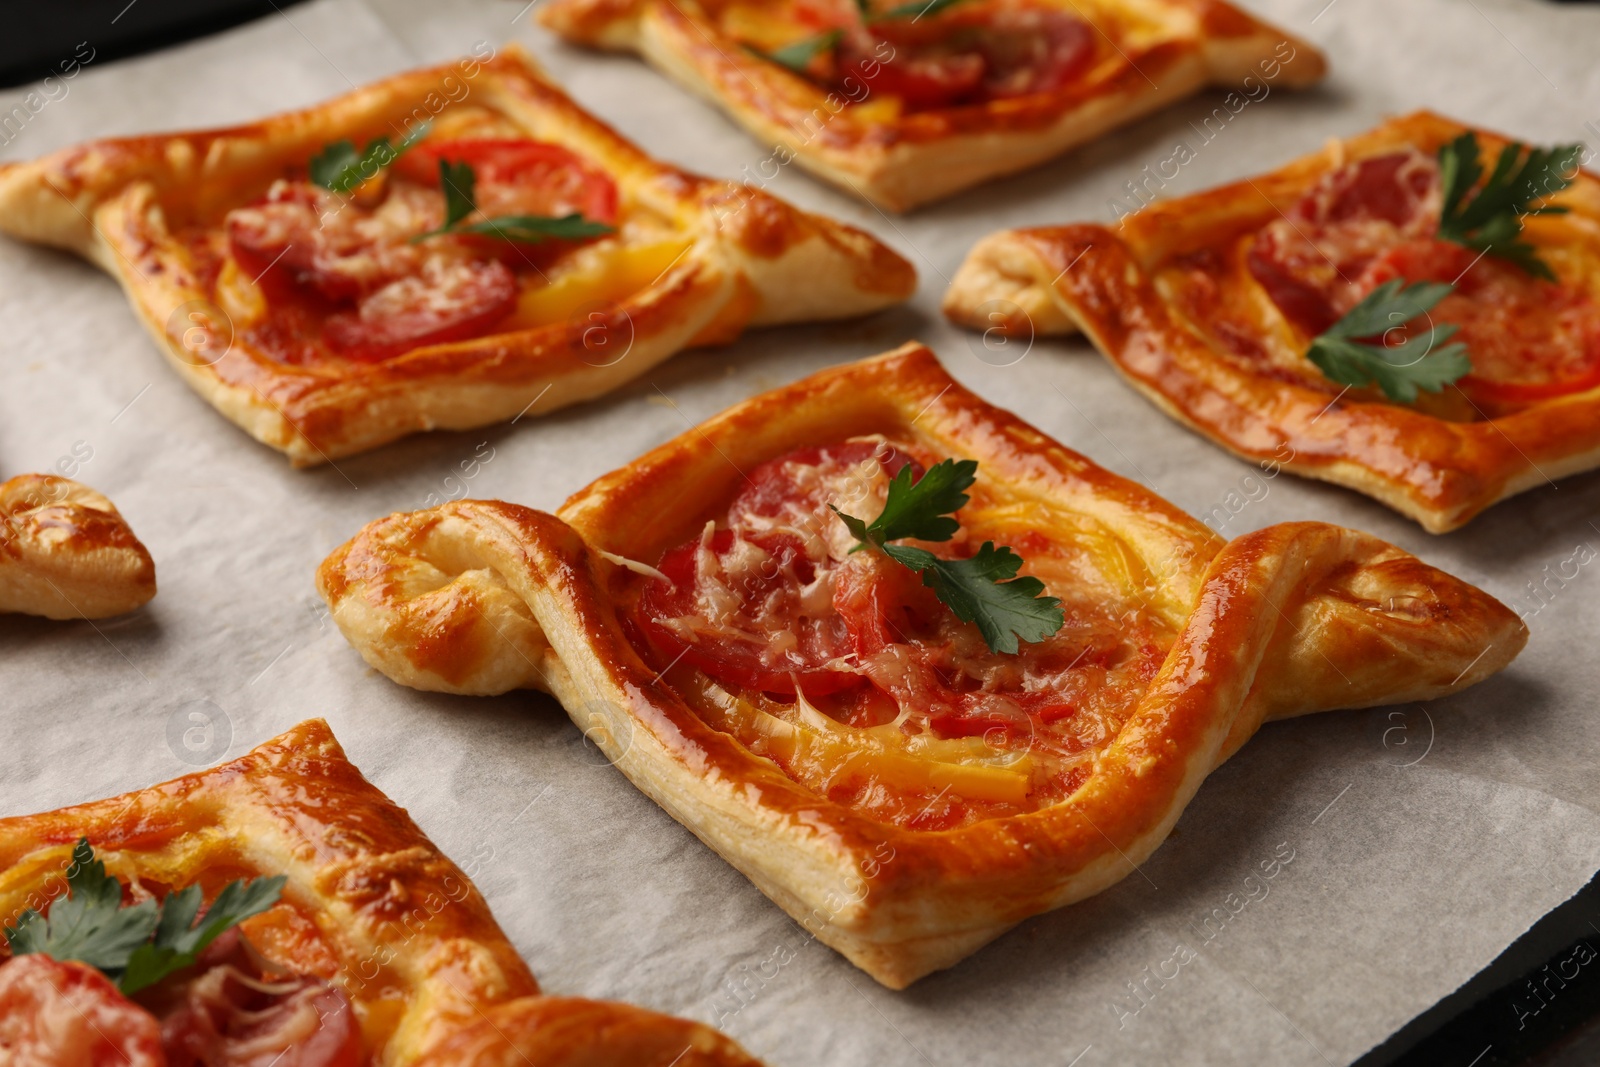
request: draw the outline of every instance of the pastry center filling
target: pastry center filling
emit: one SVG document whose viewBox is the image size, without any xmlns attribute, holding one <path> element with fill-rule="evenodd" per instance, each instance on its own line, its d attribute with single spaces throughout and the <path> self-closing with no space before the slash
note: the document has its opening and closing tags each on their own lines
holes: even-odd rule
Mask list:
<svg viewBox="0 0 1600 1067">
<path fill-rule="evenodd" d="M 412 147 L 347 194 L 324 187 L 299 174 L 276 181 L 261 200 L 228 212 L 220 230 L 198 238 L 200 261 L 236 331 L 256 349 L 283 363 L 382 362 L 420 347 L 557 322 L 579 302 L 618 298 L 648 283 L 651 264 L 633 264 L 639 248 L 602 234 L 571 236 L 552 220 L 578 220 L 599 230 L 620 228 L 617 186 L 603 170 L 563 146 L 515 138 L 428 139 Z M 536 226 L 514 229 L 497 224 L 532 219 Z"/>
<path fill-rule="evenodd" d="M 639 650 L 690 697 L 703 717 L 817 792 L 885 819 L 920 828 L 944 828 L 1050 805 L 1086 781 L 1096 751 L 1115 738 L 1164 658 L 1173 636 L 1165 624 L 1120 593 L 1105 553 L 1056 539 L 1041 505 L 1019 504 L 986 494 L 981 476 L 949 542 L 908 542 L 945 558 L 966 558 L 988 539 L 1015 546 L 1065 609 L 1066 625 L 1045 640 L 1022 643 L 1016 655 L 992 652 L 974 625 L 962 621 L 909 569 L 877 551 L 850 551 L 858 543 L 832 509 L 870 517 L 883 509 L 890 477 L 907 465 L 916 476 L 938 459 L 912 446 L 879 437 L 852 440 L 794 451 L 757 467 L 724 513 L 658 561 L 662 578 L 640 578 L 631 616 Z"/>
<path fill-rule="evenodd" d="M 1561 280 L 1548 281 L 1507 260 L 1438 237 L 1442 204 L 1440 166 L 1435 158 L 1413 149 L 1355 161 L 1327 173 L 1292 209 L 1244 242 L 1247 271 L 1283 317 L 1307 339 L 1323 332 L 1386 281 L 1453 283 L 1454 289 L 1426 314 L 1398 332 L 1408 336 L 1451 324 L 1459 328 L 1452 340 L 1466 344 L 1472 371 L 1433 403 L 1444 414 L 1462 418 L 1492 417 L 1530 402 L 1600 385 L 1600 303 L 1570 268 L 1577 257 L 1600 258 L 1595 245 L 1559 216 L 1530 220 L 1524 238 L 1535 243 Z M 1321 377 L 1306 363 L 1310 379 Z M 1453 397 L 1460 411 L 1447 411 Z"/>
<path fill-rule="evenodd" d="M 730 3 L 718 12 L 723 30 L 745 45 L 774 57 L 810 80 L 854 103 L 891 97 L 905 113 L 986 103 L 1059 90 L 1081 78 L 1098 57 L 1096 30 L 1067 7 L 1036 0 L 965 0 L 938 10 L 887 3 L 872 4 L 866 13 L 852 0 L 797 0 L 785 5 Z"/>
</svg>

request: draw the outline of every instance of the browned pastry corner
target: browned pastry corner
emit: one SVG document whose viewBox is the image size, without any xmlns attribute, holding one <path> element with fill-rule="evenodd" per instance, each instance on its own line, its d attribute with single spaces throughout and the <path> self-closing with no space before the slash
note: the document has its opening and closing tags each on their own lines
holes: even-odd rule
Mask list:
<svg viewBox="0 0 1600 1067">
<path fill-rule="evenodd" d="M 0 915 L 7 924 L 65 894 L 76 841 L 85 836 L 107 872 L 130 887 L 135 901 L 198 885 L 210 902 L 224 884 L 241 878 L 287 876 L 279 902 L 238 925 L 251 948 L 212 968 L 267 961 L 266 1004 L 246 1002 L 245 1038 L 226 1045 L 237 1058 L 209 1062 L 266 1062 L 274 1052 L 295 1064 L 443 1067 L 522 1063 L 553 1067 L 755 1067 L 756 1062 L 730 1040 L 704 1026 L 622 1004 L 545 996 L 466 875 L 437 849 L 405 812 L 369 783 L 347 759 L 325 722 L 311 719 L 229 763 L 136 792 L 41 814 L 0 819 Z M 36 955 L 10 957 L 0 942 L 0 1049 L 26 1058 L 31 1050 L 53 1064 L 64 1047 L 98 1049 L 99 1062 L 164 1067 L 159 1049 L 141 1054 L 139 1020 L 124 1011 L 97 972 L 79 963 L 51 964 Z M 17 969 L 25 964 L 63 968 L 61 984 L 76 981 L 80 1014 L 65 1013 L 53 1030 L 15 1012 L 21 999 L 33 994 Z M 169 991 L 137 998 L 162 1013 L 166 1041 L 180 1025 Z M 316 1007 L 303 1026 L 283 1017 L 284 999 L 299 996 Z M 190 982 L 190 998 L 211 996 L 204 975 Z M 88 1011 L 97 980 L 103 992 Z M 287 1041 L 281 1052 L 260 1042 Z"/>
<path fill-rule="evenodd" d="M 1528 217 L 1522 237 L 1552 269 L 1556 281 L 1541 281 L 1514 265 L 1435 238 L 1441 200 L 1434 153 L 1471 128 L 1421 111 L 1385 124 L 1264 175 L 1188 197 L 1151 203 L 1113 227 L 1085 224 L 999 232 L 977 243 L 943 299 L 947 316 L 970 327 L 1033 336 L 1082 332 L 1132 384 L 1164 412 L 1236 455 L 1364 492 L 1437 534 L 1459 528 L 1495 502 L 1600 463 L 1600 178 L 1586 172 L 1548 202 L 1570 213 Z M 1313 338 L 1331 324 L 1330 313 L 1391 277 L 1454 282 L 1458 290 L 1430 313 L 1430 323 L 1459 325 L 1474 366 L 1469 376 L 1411 404 L 1391 402 L 1377 388 L 1341 389 L 1304 356 Z M 1484 130 L 1474 131 L 1490 164 L 1509 140 Z"/>
<path fill-rule="evenodd" d="M 0 613 L 15 612 L 57 619 L 99 619 L 131 611 L 149 601 L 156 593 L 155 567 L 150 555 L 108 498 L 77 482 L 52 475 L 26 474 L 0 483 Z"/>
<path fill-rule="evenodd" d="M 796 209 L 749 186 L 700 178 L 654 160 L 574 103 L 513 45 L 503 53 L 394 76 L 310 109 L 227 129 L 106 140 L 72 147 L 33 162 L 0 166 L 0 232 L 79 253 L 115 277 L 173 368 L 222 414 L 299 466 L 319 464 L 425 430 L 475 427 L 537 414 L 609 393 L 686 347 L 731 341 L 747 327 L 858 316 L 903 301 L 916 287 L 911 265 L 864 231 Z M 578 216 L 614 229 L 610 235 L 508 242 L 473 234 L 421 237 L 447 221 L 438 163 L 474 164 L 480 226 L 496 218 Z M 311 162 L 339 141 L 365 147 L 381 136 L 396 144 L 409 133 L 422 140 L 346 196 L 316 185 Z"/>
<path fill-rule="evenodd" d="M 1121 880 L 1160 845 L 1206 776 L 1269 719 L 1439 697 L 1471 685 L 1508 665 L 1527 639 L 1523 623 L 1492 597 L 1367 534 L 1320 523 L 1282 523 L 1229 542 L 1139 485 L 1104 470 L 958 385 L 924 346 L 911 344 L 886 355 L 833 369 L 743 402 L 578 492 L 554 516 L 504 502 L 463 501 L 374 521 L 321 564 L 317 582 L 344 634 L 371 665 L 405 686 L 468 695 L 535 687 L 553 693 L 624 774 L 809 929 L 879 981 L 896 989 L 960 960 L 1027 917 L 1085 898 Z M 955 539 L 929 548 L 967 556 L 982 539 L 1013 547 L 1064 608 L 1065 627 L 1013 656 L 992 652 L 905 570 L 874 551 L 857 553 L 828 504 L 869 519 L 882 504 L 890 471 L 952 458 L 979 461 Z"/>
<path fill-rule="evenodd" d="M 1220 0 L 980 0 L 922 17 L 895 17 L 892 3 L 876 3 L 867 22 L 854 3 L 807 0 L 551 0 L 537 9 L 538 21 L 574 43 L 638 53 L 672 79 L 723 109 L 765 145 L 779 146 L 754 172 L 767 181 L 790 161 L 889 210 L 905 211 L 996 177 L 1024 170 L 1209 86 L 1232 90 L 1207 123 L 1220 128 L 1246 107 L 1278 89 L 1310 86 L 1324 76 L 1325 60 L 1312 46 Z M 798 71 L 765 57 L 832 32 L 836 41 Z"/>
</svg>

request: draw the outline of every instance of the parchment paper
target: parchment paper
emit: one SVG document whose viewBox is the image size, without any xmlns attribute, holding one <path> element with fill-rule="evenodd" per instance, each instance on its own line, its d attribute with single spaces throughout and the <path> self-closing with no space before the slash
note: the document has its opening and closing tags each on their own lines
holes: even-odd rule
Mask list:
<svg viewBox="0 0 1600 1067">
<path fill-rule="evenodd" d="M 224 421 L 166 370 L 110 279 L 65 255 L 0 241 L 0 474 L 59 469 L 111 495 L 156 557 L 161 594 L 129 617 L 95 624 L 0 618 L 0 815 L 33 812 L 150 784 L 244 750 L 308 716 L 326 716 L 355 761 L 473 876 L 549 991 L 623 999 L 718 1024 L 778 1067 L 887 1064 L 1348 1063 L 1460 984 L 1600 867 L 1596 637 L 1594 552 L 1600 477 L 1572 477 L 1495 508 L 1462 533 L 1436 538 L 1359 495 L 1286 476 L 1270 480 L 1164 419 L 1079 341 L 990 349 L 937 316 L 943 286 L 975 238 L 1005 225 L 1113 218 L 1112 200 L 1186 141 L 1197 153 L 1161 191 L 1177 195 L 1264 170 L 1396 112 L 1428 106 L 1542 143 L 1600 138 L 1599 10 L 1522 0 L 1254 0 L 1254 7 L 1327 50 L 1334 70 L 1324 89 L 1254 101 L 1203 146 L 1192 127 L 1223 101 L 1217 93 L 1185 103 L 1038 170 L 893 220 L 788 168 L 769 185 L 779 195 L 868 227 L 916 261 L 923 285 L 912 305 L 857 324 L 753 333 L 731 347 L 683 355 L 603 402 L 514 426 L 424 437 L 304 473 Z M 1222 506 L 1229 536 L 1285 519 L 1322 519 L 1366 529 L 1488 589 L 1527 615 L 1533 642 L 1510 671 L 1455 698 L 1426 706 L 1327 715 L 1269 726 L 1205 784 L 1171 838 L 1139 872 L 1091 902 L 1035 919 L 954 969 L 892 994 L 809 938 L 754 888 L 603 763 L 549 698 L 459 699 L 411 693 L 367 669 L 325 618 L 310 578 L 318 561 L 365 522 L 440 494 L 508 499 L 543 508 L 728 404 L 831 363 L 873 354 L 914 336 L 931 344 L 960 379 L 1068 444 L 1200 515 Z M 528 43 L 582 102 L 659 156 L 713 175 L 737 177 L 769 152 L 635 60 L 565 50 L 531 25 L 519 3 L 318 0 L 219 37 L 35 87 L 27 121 L 6 128 L 0 158 L 26 158 L 97 135 L 240 121 L 325 98 L 376 77 L 513 39 Z M 0 99 L 0 114 L 31 103 L 20 89 Z"/>
</svg>

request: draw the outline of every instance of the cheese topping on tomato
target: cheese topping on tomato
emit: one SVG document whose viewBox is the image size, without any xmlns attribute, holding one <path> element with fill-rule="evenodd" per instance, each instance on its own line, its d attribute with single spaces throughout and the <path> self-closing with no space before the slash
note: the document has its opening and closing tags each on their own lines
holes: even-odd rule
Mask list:
<svg viewBox="0 0 1600 1067">
<path fill-rule="evenodd" d="M 619 217 L 617 185 L 602 171 L 564 147 L 529 140 L 483 137 L 427 141 L 401 156 L 390 169 L 346 197 L 299 178 L 279 179 L 261 200 L 229 212 L 222 225 L 226 248 L 215 250 L 218 298 L 241 334 L 257 348 L 288 364 L 340 360 L 377 363 L 421 346 L 470 339 L 502 327 L 525 328 L 534 324 L 524 312 L 524 294 L 547 287 L 553 267 L 594 242 L 548 240 L 529 245 L 465 233 L 422 237 L 444 224 L 445 206 L 440 184 L 440 162 L 472 165 L 479 218 L 527 215 L 557 218 L 576 213 L 591 221 L 614 225 Z M 629 278 L 641 272 L 623 264 Z"/>
<path fill-rule="evenodd" d="M 1096 751 L 1114 739 L 1164 658 L 1174 631 L 1154 614 L 1105 598 L 1092 588 L 1050 588 L 1064 603 L 1068 621 L 1059 633 L 1010 655 L 991 653 L 976 627 L 959 621 L 910 570 L 878 552 L 861 550 L 830 507 L 869 519 L 883 509 L 889 479 L 905 465 L 919 473 L 936 458 L 880 437 L 797 450 L 757 467 L 721 517 L 708 522 L 697 536 L 665 553 L 657 565 L 663 578 L 640 577 L 631 619 L 641 653 L 690 694 L 701 715 L 830 798 L 910 826 L 942 828 L 1055 803 L 1086 781 Z M 984 496 L 979 484 L 952 541 L 919 545 L 951 559 L 969 554 L 986 539 L 1014 545 L 1048 584 L 1092 564 L 1014 521 L 1012 504 Z"/>
<path fill-rule="evenodd" d="M 1079 79 L 1097 59 L 1097 34 L 1086 21 L 1061 5 L 1035 0 L 972 0 L 931 16 L 864 20 L 854 0 L 795 0 L 787 5 L 736 3 L 722 5 L 719 17 L 723 30 L 746 45 L 768 52 L 823 33 L 838 32 L 837 44 L 819 56 L 806 73 L 852 102 L 890 98 L 906 113 L 970 105 L 1056 91 Z M 881 11 L 895 5 L 873 5 Z"/>
<path fill-rule="evenodd" d="M 1437 237 L 1442 201 L 1439 167 L 1434 157 L 1411 149 L 1353 162 L 1330 171 L 1291 210 L 1248 239 L 1245 260 L 1250 274 L 1282 316 L 1308 340 L 1328 328 L 1378 286 L 1390 280 L 1446 282 L 1456 287 L 1413 330 L 1454 323 L 1472 361 L 1472 372 L 1457 384 L 1480 417 L 1496 415 L 1533 401 L 1600 386 L 1600 307 L 1589 281 L 1578 276 L 1551 282 L 1532 276 L 1516 264 Z"/>
</svg>

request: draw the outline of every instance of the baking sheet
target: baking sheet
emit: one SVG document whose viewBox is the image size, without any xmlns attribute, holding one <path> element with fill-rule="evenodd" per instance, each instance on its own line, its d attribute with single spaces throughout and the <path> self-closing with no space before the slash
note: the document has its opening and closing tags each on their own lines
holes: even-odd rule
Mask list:
<svg viewBox="0 0 1600 1067">
<path fill-rule="evenodd" d="M 1600 529 L 1600 476 L 1572 477 L 1499 506 L 1461 533 L 1435 538 L 1356 494 L 1287 477 L 1268 480 L 1163 418 L 1077 340 L 990 348 L 936 314 L 944 284 L 974 239 L 1004 225 L 1114 218 L 1114 201 L 1185 143 L 1196 151 L 1161 190 L 1175 196 L 1268 168 L 1396 112 L 1427 106 L 1540 142 L 1600 139 L 1600 10 L 1526 0 L 1255 0 L 1253 7 L 1328 51 L 1334 74 L 1321 90 L 1255 99 L 1205 144 L 1192 127 L 1223 102 L 1217 93 L 1182 104 L 1067 158 L 904 218 L 889 218 L 787 168 L 768 185 L 777 194 L 870 228 L 917 263 L 923 286 L 912 304 L 859 323 L 759 332 L 725 349 L 685 354 L 605 401 L 516 426 L 428 436 L 302 473 L 224 421 L 166 370 L 110 279 L 65 255 L 0 241 L 0 475 L 57 469 L 110 494 L 156 557 L 161 594 L 141 612 L 93 625 L 0 617 L 0 816 L 37 811 L 149 784 L 238 753 L 310 715 L 326 716 L 355 761 L 473 876 L 548 991 L 623 999 L 717 1024 L 778 1067 L 872 1064 L 1349 1063 L 1462 982 L 1600 868 L 1596 638 Z M 482 701 L 411 693 L 367 669 L 329 623 L 311 585 L 315 564 L 366 521 L 440 494 L 501 498 L 552 510 L 573 490 L 733 402 L 833 363 L 873 354 L 914 336 L 932 345 L 959 379 L 1073 447 L 1238 534 L 1281 520 L 1318 519 L 1364 528 L 1490 590 L 1527 616 L 1534 639 L 1508 672 L 1450 700 L 1271 724 L 1207 782 L 1168 841 L 1138 873 L 1090 902 L 1033 920 L 955 968 L 899 993 L 887 992 L 808 935 L 597 757 L 550 699 L 532 693 Z M 0 95 L 0 116 L 21 105 L 28 119 L 0 127 L 0 158 L 26 158 L 93 136 L 239 121 L 322 99 L 376 77 L 514 39 L 528 44 L 581 101 L 659 157 L 720 177 L 754 173 L 768 151 L 636 61 L 563 49 L 530 24 L 522 3 L 317 0 L 223 36 L 114 66 L 94 63 L 92 25 L 72 76 Z"/>
</svg>

